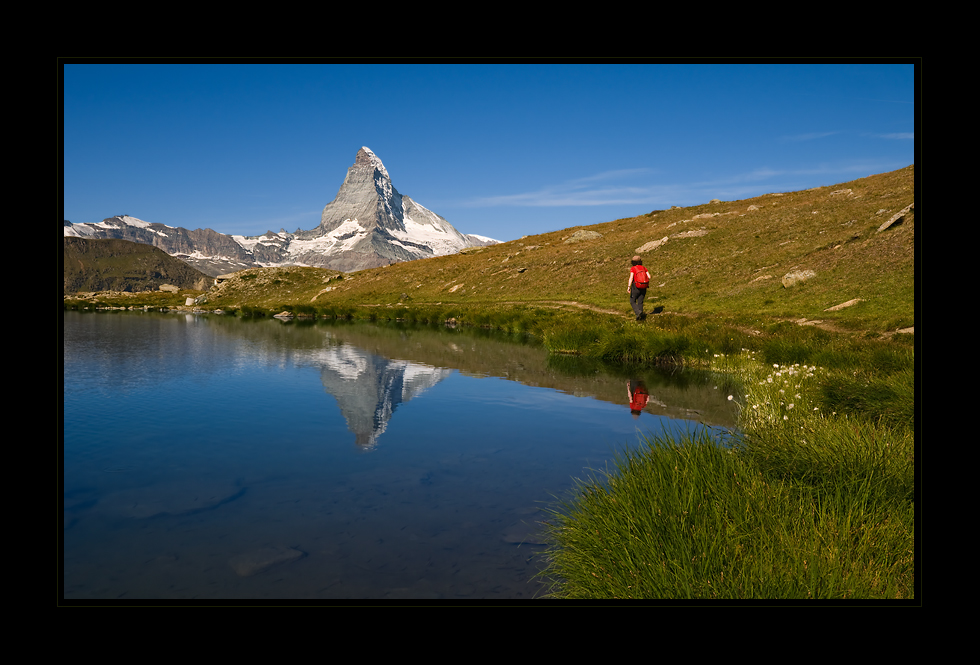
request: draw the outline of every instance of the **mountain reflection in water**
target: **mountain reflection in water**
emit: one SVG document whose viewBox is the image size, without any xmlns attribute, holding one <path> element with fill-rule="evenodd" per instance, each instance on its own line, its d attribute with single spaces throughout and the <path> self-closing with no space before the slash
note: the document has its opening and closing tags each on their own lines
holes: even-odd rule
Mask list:
<svg viewBox="0 0 980 665">
<path fill-rule="evenodd" d="M 324 356 L 320 376 L 325 389 L 336 398 L 339 408 L 351 432 L 355 434 L 355 444 L 364 449 L 371 449 L 376 445 L 378 438 L 384 431 L 396 408 L 449 376 L 453 370 L 442 368 L 436 368 L 406 361 L 393 360 L 364 352 L 351 346 L 344 345 L 330 348 Z"/>
<path fill-rule="evenodd" d="M 551 388 L 576 397 L 585 397 L 622 405 L 635 421 L 641 413 L 680 420 L 692 420 L 722 428 L 735 427 L 735 414 L 731 403 L 708 374 L 693 371 L 673 372 L 649 368 L 631 369 L 605 365 L 572 356 L 549 356 L 542 347 L 487 331 L 460 332 L 449 328 L 331 323 L 326 334 L 332 346 L 328 352 L 304 359 L 320 366 L 324 388 L 336 398 L 352 432 L 358 436 L 358 444 L 369 441 L 373 446 L 398 404 L 404 403 L 446 378 L 454 369 L 467 376 L 497 377 L 535 387 Z"/>
<path fill-rule="evenodd" d="M 734 406 L 709 375 L 604 367 L 578 358 L 550 356 L 540 345 L 485 331 L 342 322 L 291 322 L 152 313 L 64 313 L 64 593 L 66 598 L 528 599 L 540 596 L 541 509 L 626 447 L 639 445 L 639 434 L 709 425 L 725 428 L 734 424 Z"/>
</svg>

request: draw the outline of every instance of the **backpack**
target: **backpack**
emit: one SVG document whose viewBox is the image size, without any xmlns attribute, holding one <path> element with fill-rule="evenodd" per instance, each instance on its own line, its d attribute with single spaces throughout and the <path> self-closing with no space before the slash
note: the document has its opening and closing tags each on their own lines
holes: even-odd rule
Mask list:
<svg viewBox="0 0 980 665">
<path fill-rule="evenodd" d="M 639 289 L 644 289 L 648 288 L 650 279 L 649 272 L 642 266 L 637 266 L 643 268 L 642 271 L 637 271 L 634 275 L 634 285 Z"/>
</svg>

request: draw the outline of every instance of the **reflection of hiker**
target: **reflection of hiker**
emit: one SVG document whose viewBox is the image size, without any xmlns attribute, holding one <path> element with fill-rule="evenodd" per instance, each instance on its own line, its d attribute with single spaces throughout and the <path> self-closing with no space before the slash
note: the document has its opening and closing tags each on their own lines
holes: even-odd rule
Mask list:
<svg viewBox="0 0 980 665">
<path fill-rule="evenodd" d="M 630 303 L 638 321 L 647 317 L 643 311 L 643 304 L 649 283 L 650 278 L 647 270 L 642 264 L 642 260 L 640 256 L 634 255 L 631 261 L 631 266 L 628 284 L 628 291 L 630 295 Z"/>
<path fill-rule="evenodd" d="M 649 393 L 645 385 L 642 381 L 637 381 L 634 387 L 633 382 L 628 380 L 627 383 L 629 402 L 631 413 L 634 418 L 638 418 L 641 412 L 645 407 L 649 398 Z"/>
</svg>

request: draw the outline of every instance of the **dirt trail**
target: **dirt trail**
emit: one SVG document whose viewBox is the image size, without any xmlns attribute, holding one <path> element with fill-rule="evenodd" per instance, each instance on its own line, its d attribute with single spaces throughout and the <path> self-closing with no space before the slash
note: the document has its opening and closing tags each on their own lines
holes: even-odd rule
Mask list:
<svg viewBox="0 0 980 665">
<path fill-rule="evenodd" d="M 501 304 L 529 304 L 556 307 L 568 306 L 628 318 L 633 318 L 632 312 L 627 313 L 621 310 L 608 309 L 575 301 L 549 301 L 519 302 L 514 301 Z M 841 328 L 829 322 L 821 320 L 810 320 L 803 318 L 799 319 L 784 319 L 802 326 L 813 326 L 834 333 L 864 334 L 868 331 Z M 903 329 L 880 333 L 884 337 L 889 337 L 895 334 L 914 334 L 914 326 Z M 754 336 L 761 335 L 760 331 L 739 327 L 739 329 L 748 334 Z M 676 312 L 664 311 L 663 314 L 673 314 L 683 316 L 693 316 L 692 314 Z"/>
<path fill-rule="evenodd" d="M 573 301 L 536 301 L 532 303 L 504 303 L 507 304 L 530 304 L 550 306 L 570 306 L 582 309 L 586 309 L 591 311 L 613 315 L 626 316 L 625 312 L 621 310 L 607 309 L 584 303 Z"/>
</svg>

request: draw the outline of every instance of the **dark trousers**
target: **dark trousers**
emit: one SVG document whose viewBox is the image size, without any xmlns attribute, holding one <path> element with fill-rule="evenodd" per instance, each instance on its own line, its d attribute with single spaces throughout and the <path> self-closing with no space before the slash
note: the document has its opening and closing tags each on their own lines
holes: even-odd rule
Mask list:
<svg viewBox="0 0 980 665">
<path fill-rule="evenodd" d="M 639 289 L 634 284 L 630 284 L 630 304 L 638 320 L 643 316 L 643 305 L 647 289 Z"/>
</svg>

